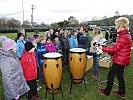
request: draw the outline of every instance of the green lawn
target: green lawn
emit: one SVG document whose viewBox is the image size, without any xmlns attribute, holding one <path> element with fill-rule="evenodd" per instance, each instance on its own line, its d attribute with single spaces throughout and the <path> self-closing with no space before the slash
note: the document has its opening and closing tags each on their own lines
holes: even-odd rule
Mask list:
<svg viewBox="0 0 133 100">
<path fill-rule="evenodd" d="M 93 69 L 92 69 L 87 72 L 86 73 L 87 82 L 86 87 L 87 85 L 86 90 L 83 83 L 75 85 L 73 85 L 72 92 L 71 94 L 69 93 L 70 89 L 70 76 L 69 71 L 67 67 L 63 68 L 63 74 L 62 85 L 63 93 L 63 97 L 62 99 L 62 95 L 59 93 L 55 95 L 55 100 L 121 100 L 121 98 L 115 95 L 114 96 L 113 90 L 118 88 L 114 84 L 114 86 L 110 95 L 111 96 L 106 97 L 106 96 L 100 94 L 97 89 L 98 89 L 97 86 L 98 86 L 96 80 L 90 78 L 89 74 L 93 72 Z M 133 50 L 132 52 L 132 56 L 131 63 L 130 65 L 126 67 L 124 77 L 125 77 L 126 87 L 126 95 L 125 100 L 132 100 L 133 96 L 132 94 L 133 92 L 133 61 Z M 107 68 L 100 67 L 99 70 L 99 78 L 102 82 L 102 80 L 106 80 L 109 69 Z M 41 98 L 41 100 L 52 100 L 52 98 L 51 94 L 47 94 L 47 98 L 45 98 L 45 84 L 41 85 L 43 87 L 38 93 L 38 94 Z M 0 75 L 0 100 L 4 100 L 3 89 L 2 90 L 1 74 Z M 10 35 L 8 34 L 3 34 L 10 38 L 14 39 L 14 33 L 10 33 Z M 104 83 L 99 85 L 102 87 L 105 87 L 106 84 Z M 26 100 L 25 96 L 24 96 L 19 99 L 21 100 Z M 33 33 L 28 33 L 28 35 L 30 35 Z M 117 79 L 115 79 L 116 84 L 117 83 Z"/>
</svg>

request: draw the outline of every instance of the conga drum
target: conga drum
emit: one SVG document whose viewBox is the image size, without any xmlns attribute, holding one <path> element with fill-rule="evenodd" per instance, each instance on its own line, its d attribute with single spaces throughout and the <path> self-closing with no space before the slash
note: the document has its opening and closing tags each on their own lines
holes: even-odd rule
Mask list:
<svg viewBox="0 0 133 100">
<path fill-rule="evenodd" d="M 52 93 L 56 94 L 58 91 L 61 85 L 62 77 L 62 61 L 61 57 L 62 55 L 58 53 L 46 53 L 44 56 L 44 62 L 43 66 L 44 65 L 43 67 L 44 77 L 46 85 L 47 90 L 48 88 L 49 93 L 54 94 Z"/>
<path fill-rule="evenodd" d="M 74 83 L 78 83 L 82 82 L 83 79 L 86 71 L 86 50 L 81 48 L 72 48 L 74 49 L 70 49 L 69 52 L 69 65 L 71 76 L 73 80 Z"/>
</svg>

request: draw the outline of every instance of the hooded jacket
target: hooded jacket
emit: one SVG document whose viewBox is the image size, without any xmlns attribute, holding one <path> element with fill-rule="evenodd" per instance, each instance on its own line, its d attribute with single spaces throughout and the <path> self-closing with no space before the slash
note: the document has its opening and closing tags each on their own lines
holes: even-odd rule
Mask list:
<svg viewBox="0 0 133 100">
<path fill-rule="evenodd" d="M 2 49 L 0 49 L 0 67 L 2 74 L 2 81 L 4 90 L 5 100 L 10 100 L 18 96 L 19 93 L 20 97 L 22 95 L 29 91 L 30 88 L 29 87 L 26 82 L 25 77 L 24 79 L 23 73 L 21 67 L 21 65 L 18 58 L 17 54 L 11 51 L 6 51 Z"/>
</svg>

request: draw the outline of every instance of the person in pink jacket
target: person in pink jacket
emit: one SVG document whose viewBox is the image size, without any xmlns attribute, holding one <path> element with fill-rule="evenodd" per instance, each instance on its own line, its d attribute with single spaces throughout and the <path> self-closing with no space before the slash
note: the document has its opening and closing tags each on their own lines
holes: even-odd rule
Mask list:
<svg viewBox="0 0 133 100">
<path fill-rule="evenodd" d="M 40 100 L 38 99 L 39 97 L 37 95 L 37 81 L 36 83 L 37 75 L 37 64 L 34 51 L 35 50 L 35 46 L 30 42 L 26 42 L 25 45 L 25 50 L 23 54 L 22 55 L 21 62 L 20 60 L 22 67 L 23 73 L 28 85 L 29 85 L 30 89 L 30 91 L 28 91 L 27 95 L 27 99 L 30 100 Z"/>
<path fill-rule="evenodd" d="M 108 46 L 106 47 L 101 47 L 101 50 L 102 48 L 103 52 L 105 52 L 113 54 L 113 58 L 112 59 L 114 63 L 113 64 L 108 74 L 107 81 L 107 85 L 105 89 L 100 88 L 98 89 L 100 93 L 105 95 L 108 96 L 109 96 L 110 93 L 112 88 L 115 75 L 117 75 L 118 83 L 119 87 L 118 85 L 119 90 L 114 90 L 114 92 L 117 96 L 118 95 L 123 98 L 125 97 L 125 83 L 124 78 L 123 76 L 125 67 L 130 64 L 131 48 L 132 41 L 131 39 L 131 35 L 129 33 L 129 20 L 127 18 L 123 17 L 119 17 L 119 18 L 115 20 L 115 23 L 117 31 L 118 36 L 116 40 L 116 42 L 113 46 L 109 47 Z"/>
<path fill-rule="evenodd" d="M 54 44 L 49 37 L 47 37 L 45 47 L 46 47 L 46 51 L 47 53 L 52 52 L 56 52 L 56 49 Z"/>
</svg>

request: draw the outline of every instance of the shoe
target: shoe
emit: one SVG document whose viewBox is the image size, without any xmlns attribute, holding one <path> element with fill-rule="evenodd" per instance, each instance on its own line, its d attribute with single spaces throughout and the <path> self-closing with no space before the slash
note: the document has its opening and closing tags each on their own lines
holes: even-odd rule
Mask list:
<svg viewBox="0 0 133 100">
<path fill-rule="evenodd" d="M 39 91 L 42 87 L 37 84 L 37 91 Z"/>
<path fill-rule="evenodd" d="M 95 79 L 98 80 L 98 75 L 91 74 L 90 77 Z"/>
<path fill-rule="evenodd" d="M 83 81 L 82 79 L 82 83 L 88 83 L 86 77 Z"/>
<path fill-rule="evenodd" d="M 125 94 L 118 93 L 120 92 L 118 90 L 114 90 L 114 93 L 122 98 L 126 97 L 125 96 Z"/>
<path fill-rule="evenodd" d="M 108 96 L 110 95 L 106 93 L 105 90 L 106 89 L 98 88 L 99 93 L 100 93 L 106 96 Z"/>
</svg>

